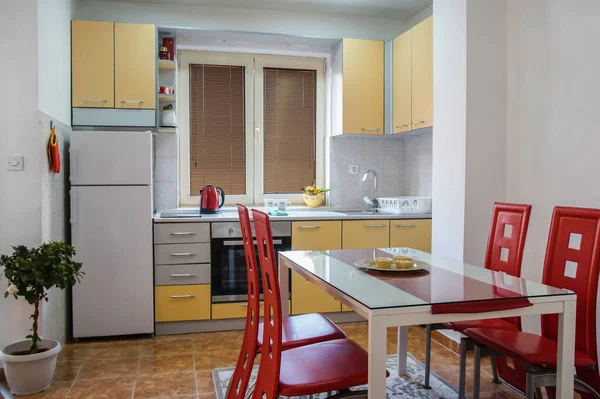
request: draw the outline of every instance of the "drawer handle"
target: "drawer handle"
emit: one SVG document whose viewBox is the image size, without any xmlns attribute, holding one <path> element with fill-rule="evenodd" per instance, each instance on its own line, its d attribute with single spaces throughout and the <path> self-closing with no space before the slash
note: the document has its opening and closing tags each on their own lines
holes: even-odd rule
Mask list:
<svg viewBox="0 0 600 399">
<path fill-rule="evenodd" d="M 398 125 L 394 128 L 398 129 L 407 128 L 410 126 L 406 124 L 402 125 Z"/>
<path fill-rule="evenodd" d="M 108 100 L 104 100 L 84 99 L 83 102 L 86 103 L 104 103 L 108 102 Z"/>
<path fill-rule="evenodd" d="M 194 298 L 197 296 L 190 294 L 186 295 L 173 295 L 169 297 L 172 299 L 189 299 Z"/>
<path fill-rule="evenodd" d="M 321 227 L 317 225 L 313 225 L 315 226 L 300 226 L 297 228 L 302 229 L 318 229 Z"/>
<path fill-rule="evenodd" d="M 365 227 L 387 227 L 387 225 L 385 224 L 366 224 Z"/>
<path fill-rule="evenodd" d="M 223 245 L 226 246 L 243 246 L 244 244 L 245 243 L 241 240 L 235 240 L 231 241 L 223 241 Z M 274 239 L 273 242 L 274 245 L 280 245 L 282 244 L 282 240 L 280 239 Z M 256 245 L 256 240 L 253 240 L 254 245 Z"/>
<path fill-rule="evenodd" d="M 376 128 L 362 127 L 361 130 L 366 131 L 379 131 L 380 129 L 381 128 Z"/>
<path fill-rule="evenodd" d="M 416 224 L 397 224 L 396 227 L 405 228 L 411 228 L 416 227 Z"/>
<path fill-rule="evenodd" d="M 239 305 L 242 307 L 248 307 L 248 303 L 243 303 Z"/>
<path fill-rule="evenodd" d="M 192 235 L 196 234 L 193 232 L 174 232 L 172 233 L 169 234 L 173 236 L 179 236 Z"/>
<path fill-rule="evenodd" d="M 170 275 L 172 276 L 170 277 L 195 277 L 196 275 L 197 274 L 187 273 L 174 273 Z"/>
<path fill-rule="evenodd" d="M 173 253 L 169 255 L 173 256 L 193 256 L 196 254 L 192 253 Z"/>
<path fill-rule="evenodd" d="M 412 122 L 413 125 L 421 124 L 423 124 L 426 122 L 423 120 L 418 120 L 420 121 Z"/>
<path fill-rule="evenodd" d="M 142 104 L 145 102 L 142 100 L 121 100 L 120 103 L 123 104 Z"/>
</svg>

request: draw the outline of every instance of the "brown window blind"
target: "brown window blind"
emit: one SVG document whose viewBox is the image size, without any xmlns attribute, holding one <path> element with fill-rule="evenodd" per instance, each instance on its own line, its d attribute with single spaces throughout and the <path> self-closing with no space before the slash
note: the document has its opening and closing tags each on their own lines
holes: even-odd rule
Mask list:
<svg viewBox="0 0 600 399">
<path fill-rule="evenodd" d="M 226 194 L 246 195 L 245 115 L 244 103 L 244 67 L 240 66 L 195 64 L 190 64 L 190 116 L 190 195 L 198 195 L 203 187 L 210 184 L 223 188 Z"/>
<path fill-rule="evenodd" d="M 269 68 L 265 68 L 264 73 L 264 193 L 299 193 L 301 187 L 312 184 L 315 179 L 316 101 L 316 71 Z"/>
</svg>

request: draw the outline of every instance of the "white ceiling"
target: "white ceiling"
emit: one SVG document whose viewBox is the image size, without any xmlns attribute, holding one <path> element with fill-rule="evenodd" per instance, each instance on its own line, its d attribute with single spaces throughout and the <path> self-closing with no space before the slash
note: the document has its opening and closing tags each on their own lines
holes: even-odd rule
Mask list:
<svg viewBox="0 0 600 399">
<path fill-rule="evenodd" d="M 414 15 L 432 3 L 432 0 L 114 0 L 112 1 L 146 3 L 179 4 L 244 8 L 291 11 L 328 13 L 370 17 L 381 17 L 399 19 L 404 19 Z"/>
</svg>

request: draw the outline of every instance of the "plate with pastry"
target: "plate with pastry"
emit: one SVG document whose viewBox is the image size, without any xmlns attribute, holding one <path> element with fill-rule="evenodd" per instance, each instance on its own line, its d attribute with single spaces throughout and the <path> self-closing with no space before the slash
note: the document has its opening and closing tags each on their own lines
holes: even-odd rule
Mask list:
<svg viewBox="0 0 600 399">
<path fill-rule="evenodd" d="M 371 270 L 387 272 L 408 272 L 422 270 L 427 270 L 429 265 L 425 262 L 416 260 L 409 256 L 395 256 L 394 258 L 382 257 L 367 259 L 363 259 L 354 263 L 355 266 Z"/>
</svg>

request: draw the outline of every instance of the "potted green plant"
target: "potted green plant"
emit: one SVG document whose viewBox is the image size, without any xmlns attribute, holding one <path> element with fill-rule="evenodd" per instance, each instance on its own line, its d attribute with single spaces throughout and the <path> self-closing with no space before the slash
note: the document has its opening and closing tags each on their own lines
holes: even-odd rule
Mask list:
<svg viewBox="0 0 600 399">
<path fill-rule="evenodd" d="M 11 296 L 17 299 L 22 296 L 29 304 L 34 305 L 34 311 L 31 317 L 33 321 L 31 333 L 26 336 L 27 340 L 14 343 L 3 348 L 0 354 L 0 358 L 4 363 L 6 377 L 11 390 L 15 394 L 23 395 L 40 392 L 50 387 L 55 369 L 57 356 L 61 349 L 61 345 L 58 341 L 50 339 L 42 339 L 38 334 L 38 322 L 42 301 L 48 301 L 48 290 L 54 287 L 64 289 L 80 281 L 84 273 L 81 270 L 82 264 L 71 259 L 75 254 L 74 248 L 64 242 L 47 242 L 38 247 L 29 248 L 25 246 L 13 246 L 13 255 L 0 255 L 0 277 L 4 276 L 8 281 L 9 286 L 3 297 Z"/>
</svg>

